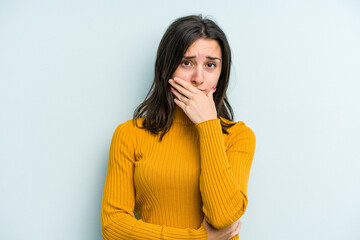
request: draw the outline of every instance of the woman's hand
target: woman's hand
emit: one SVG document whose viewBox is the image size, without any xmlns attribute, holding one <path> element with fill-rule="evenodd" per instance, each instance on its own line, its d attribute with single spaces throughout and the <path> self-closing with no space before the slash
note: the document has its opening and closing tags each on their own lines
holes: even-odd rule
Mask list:
<svg viewBox="0 0 360 240">
<path fill-rule="evenodd" d="M 239 219 L 230 226 L 228 228 L 222 229 L 219 230 L 214 228 L 205 220 L 205 215 L 202 223 L 206 229 L 208 238 L 208 240 L 227 240 L 239 234 L 240 229 L 241 227 L 241 223 L 240 219 Z"/>
<path fill-rule="evenodd" d="M 213 93 L 216 91 L 212 89 L 206 94 L 189 83 L 179 78 L 173 78 L 175 79 L 170 79 L 169 82 L 173 87 L 172 91 L 176 97 L 174 100 L 176 104 L 180 107 L 193 123 L 197 124 L 204 121 L 217 118 L 217 113 L 215 105 L 213 98 Z"/>
</svg>

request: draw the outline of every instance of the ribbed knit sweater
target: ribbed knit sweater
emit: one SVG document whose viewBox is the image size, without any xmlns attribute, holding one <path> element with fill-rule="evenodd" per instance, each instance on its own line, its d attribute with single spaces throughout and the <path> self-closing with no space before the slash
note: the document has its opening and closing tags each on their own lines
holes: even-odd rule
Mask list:
<svg viewBox="0 0 360 240">
<path fill-rule="evenodd" d="M 133 124 L 132 119 L 118 125 L 113 135 L 110 147 L 108 169 L 103 194 L 101 213 L 101 222 L 103 238 L 107 240 L 124 239 L 207 239 L 207 232 L 202 222 L 205 213 L 207 221 L 215 228 L 220 229 L 226 228 L 231 225 L 243 215 L 248 204 L 247 188 L 250 171 L 255 149 L 255 136 L 253 131 L 241 121 L 228 129 L 229 135 L 223 133 L 219 119 L 213 119 L 194 124 L 183 111 L 180 107 L 176 106 L 173 122 L 170 129 L 164 136 L 161 143 L 158 136 L 145 129 L 138 128 Z M 145 117 L 135 119 L 140 127 Z M 137 213 L 139 220 L 135 218 L 133 210 Z M 231 239 L 238 239 L 237 236 Z M 225 121 L 231 121 L 221 118 Z"/>
</svg>

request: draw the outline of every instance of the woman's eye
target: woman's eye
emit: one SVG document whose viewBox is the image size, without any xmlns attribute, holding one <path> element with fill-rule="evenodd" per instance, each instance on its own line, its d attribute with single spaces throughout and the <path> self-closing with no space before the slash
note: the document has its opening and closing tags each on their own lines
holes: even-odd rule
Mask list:
<svg viewBox="0 0 360 240">
<path fill-rule="evenodd" d="M 186 66 L 190 66 L 192 64 L 188 61 L 184 60 L 183 62 L 182 60 L 182 65 Z"/>
<path fill-rule="evenodd" d="M 215 68 L 217 66 L 213 63 L 208 63 L 207 66 L 211 68 Z"/>
</svg>

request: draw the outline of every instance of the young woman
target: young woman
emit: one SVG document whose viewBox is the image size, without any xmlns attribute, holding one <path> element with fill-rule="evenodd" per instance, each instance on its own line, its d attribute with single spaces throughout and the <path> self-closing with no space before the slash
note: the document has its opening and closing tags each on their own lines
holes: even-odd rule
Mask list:
<svg viewBox="0 0 360 240">
<path fill-rule="evenodd" d="M 229 79 L 231 60 L 230 48 L 224 32 L 211 20 L 202 18 L 201 16 L 185 16 L 176 20 L 169 26 L 158 47 L 153 84 L 143 103 L 135 110 L 133 119 L 120 124 L 115 130 L 110 147 L 108 171 L 104 188 L 101 215 L 103 239 L 237 239 L 241 224 L 239 219 L 244 213 L 248 204 L 247 191 L 248 181 L 255 148 L 255 136 L 252 130 L 242 122 L 233 122 L 233 112 L 226 95 Z M 138 214 L 139 220 L 135 218 L 134 211 Z"/>
</svg>

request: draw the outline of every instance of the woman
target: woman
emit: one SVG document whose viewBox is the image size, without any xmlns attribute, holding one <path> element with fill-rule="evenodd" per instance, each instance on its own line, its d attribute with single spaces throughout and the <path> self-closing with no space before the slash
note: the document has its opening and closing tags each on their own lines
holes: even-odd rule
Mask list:
<svg viewBox="0 0 360 240">
<path fill-rule="evenodd" d="M 154 81 L 143 103 L 135 110 L 133 119 L 120 124 L 115 130 L 110 147 L 108 170 L 104 189 L 101 216 L 103 239 L 237 239 L 241 224 L 239 219 L 244 213 L 248 203 L 247 192 L 248 179 L 255 149 L 255 136 L 252 130 L 242 122 L 233 122 L 233 112 L 226 95 L 230 73 L 231 53 L 225 34 L 212 20 L 204 19 L 200 16 L 181 17 L 170 25 L 159 44 L 156 60 Z M 139 215 L 139 221 L 135 218 L 134 211 Z"/>
</svg>

